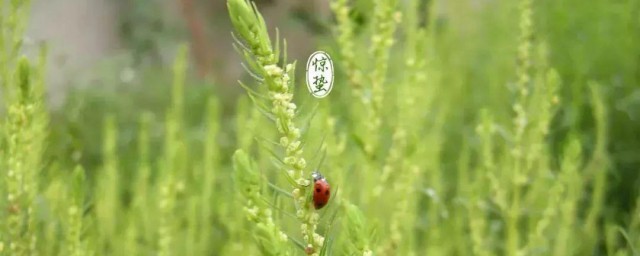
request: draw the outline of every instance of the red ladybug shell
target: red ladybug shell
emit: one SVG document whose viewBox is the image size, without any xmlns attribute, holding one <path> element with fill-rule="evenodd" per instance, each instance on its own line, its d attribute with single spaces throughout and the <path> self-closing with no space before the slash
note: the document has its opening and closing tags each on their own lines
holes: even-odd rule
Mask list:
<svg viewBox="0 0 640 256">
<path fill-rule="evenodd" d="M 324 207 L 327 203 L 330 197 L 330 188 L 329 184 L 323 176 L 319 172 L 314 172 L 312 175 L 314 182 L 314 187 L 313 200 L 315 209 L 320 209 Z"/>
</svg>

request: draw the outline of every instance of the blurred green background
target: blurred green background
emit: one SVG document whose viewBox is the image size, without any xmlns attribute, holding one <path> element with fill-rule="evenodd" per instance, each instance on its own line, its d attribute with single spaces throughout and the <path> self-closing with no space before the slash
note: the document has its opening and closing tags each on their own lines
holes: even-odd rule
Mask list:
<svg viewBox="0 0 640 256">
<path fill-rule="evenodd" d="M 149 163 L 162 162 L 165 140 L 165 118 L 172 110 L 173 67 L 177 49 L 183 42 L 189 46 L 188 70 L 184 86 L 183 142 L 193 148 L 206 147 L 208 102 L 214 97 L 219 111 L 219 133 L 215 140 L 220 177 L 217 181 L 222 194 L 233 191 L 231 157 L 235 149 L 243 147 L 243 133 L 268 138 L 274 131 L 249 130 L 244 124 L 254 122 L 247 98 L 236 80 L 251 81 L 241 64 L 242 60 L 233 49 L 232 29 L 225 0 L 33 0 L 23 51 L 34 56 L 40 42 L 49 46 L 46 87 L 50 117 L 49 138 L 43 160 L 45 168 L 72 170 L 76 164 L 82 166 L 93 183 L 105 164 L 105 119 L 112 117 L 118 134 L 114 150 L 118 158 L 117 167 L 124 181 L 132 179 L 139 165 L 140 117 L 149 114 Z M 551 165 L 560 165 L 566 145 L 573 139 L 579 140 L 584 159 L 576 165 L 587 163 L 596 150 L 597 132 L 592 91 L 589 85 L 593 83 L 606 111 L 606 164 L 606 187 L 602 213 L 598 220 L 599 232 L 609 223 L 624 227 L 629 236 L 613 243 L 624 249 L 629 243 L 640 247 L 640 211 L 637 203 L 640 196 L 640 0 L 534 0 L 533 5 L 533 42 L 546 44 L 546 58 L 533 53 L 532 65 L 550 67 L 557 71 L 562 84 L 558 93 L 561 104 L 552 117 L 548 137 L 544 138 L 549 151 Z M 418 24 L 429 31 L 429 49 L 414 57 L 428 60 L 426 65 L 438 73 L 427 73 L 430 97 L 435 97 L 430 109 L 409 109 L 439 126 L 439 133 L 431 133 L 427 124 L 414 142 L 418 147 L 431 147 L 420 142 L 441 142 L 433 168 L 444 174 L 443 192 L 445 199 L 453 200 L 457 188 L 455 174 L 466 156 L 471 170 L 480 165 L 483 141 L 475 132 L 482 121 L 480 109 L 489 110 L 496 125 L 511 125 L 516 89 L 519 22 L 518 1 L 482 0 L 429 1 L 419 1 Z M 326 111 L 316 117 L 321 124 L 330 119 L 338 122 L 336 136 L 346 136 L 347 151 L 357 151 L 359 140 L 347 110 L 352 109 L 355 99 L 349 97 L 349 73 L 345 70 L 336 36 L 339 31 L 328 0 L 255 0 L 273 38 L 277 27 L 282 38 L 286 38 L 288 59 L 298 61 L 296 88 L 297 101 L 310 110 L 302 66 L 313 51 L 322 50 L 330 52 L 338 71 L 332 93 L 322 106 Z M 367 67 L 370 54 L 366 49 L 373 17 L 374 1 L 348 0 L 353 9 L 348 15 L 354 26 L 357 58 Z M 384 85 L 387 95 L 394 97 L 406 77 L 411 76 L 406 69 L 405 38 L 408 25 L 399 25 L 389 63 L 388 79 Z M 232 245 L 234 229 L 250 230 L 243 222 L 224 223 L 235 209 L 231 203 L 227 212 L 212 214 L 214 244 L 207 255 L 233 254 L 233 249 L 220 249 Z M 363 176 L 380 176 L 383 153 L 370 161 L 362 158 L 334 160 L 330 173 L 345 172 L 344 181 Z M 377 184 L 369 180 L 345 193 L 369 215 L 376 207 L 364 198 Z M 416 240 L 428 235 L 428 197 L 421 194 L 416 201 L 417 214 Z M 595 255 L 605 254 L 605 237 L 597 237 L 596 245 L 573 253 L 577 255 L 587 251 Z M 470 247 L 438 251 L 437 255 L 469 255 Z M 383 145 L 390 145 L 393 131 L 383 129 Z M 255 154 L 262 167 L 270 166 L 264 152 Z M 406 18 L 408 1 L 398 1 L 398 10 Z M 496 155 L 506 154 L 507 142 L 496 138 L 501 146 Z M 132 191 L 123 187 L 123 202 L 130 200 Z M 582 192 L 585 198 L 595 189 L 587 184 Z M 371 213 L 371 220 L 384 222 L 384 217 Z M 200 159 L 203 152 L 193 150 L 193 159 Z M 390 123 L 394 113 L 384 113 Z M 589 199 L 581 199 L 579 204 L 585 206 Z M 585 174 L 585 183 L 593 179 Z M 320 138 L 321 131 L 311 135 Z M 362 166 L 374 168 L 363 171 Z"/>
<path fill-rule="evenodd" d="M 27 52 L 35 53 L 39 44 L 45 42 L 49 48 L 48 82 L 47 86 L 49 103 L 55 112 L 54 128 L 61 141 L 54 144 L 52 154 L 58 154 L 62 157 L 75 156 L 85 164 L 95 165 L 100 163 L 101 120 L 108 114 L 114 114 L 120 122 L 119 127 L 127 134 L 133 131 L 141 113 L 149 111 L 160 117 L 170 104 L 171 69 L 176 49 L 182 42 L 190 46 L 189 75 L 186 90 L 189 113 L 186 118 L 193 127 L 202 125 L 203 104 L 211 94 L 220 95 L 225 118 L 225 131 L 233 133 L 232 121 L 238 96 L 245 94 L 236 80 L 249 78 L 240 64 L 242 60 L 233 49 L 232 27 L 229 19 L 225 1 L 182 0 L 178 1 L 139 0 L 129 1 L 105 1 L 101 0 L 81 1 L 70 0 L 55 2 L 35 0 L 32 4 L 32 12 L 26 33 L 30 43 L 25 47 Z M 324 26 L 331 22 L 328 1 L 313 1 L 306 3 L 295 1 L 267 1 L 255 1 L 264 13 L 265 18 L 272 27 L 278 27 L 281 36 L 286 38 L 289 44 L 288 56 L 303 61 L 317 48 L 318 42 L 332 37 Z M 129 148 L 134 143 L 132 138 L 122 138 L 122 149 Z M 223 144 L 232 148 L 231 134 Z M 68 153 L 79 149 L 77 155 Z M 62 26 L 69 23 L 72 27 Z M 275 29 L 270 32 L 275 36 Z"/>
<path fill-rule="evenodd" d="M 35 1 L 27 36 L 49 42 L 52 62 L 63 58 L 69 67 L 53 64 L 48 68 L 53 82 L 48 87 L 56 111 L 52 123 L 60 141 L 54 144 L 51 154 L 61 157 L 76 156 L 85 164 L 95 165 L 100 163 L 101 120 L 108 113 L 115 114 L 125 135 L 133 133 L 138 116 L 146 110 L 160 115 L 168 104 L 171 73 L 165 71 L 171 66 L 175 49 L 180 42 L 188 42 L 191 48 L 190 79 L 186 88 L 190 126 L 199 126 L 206 94 L 220 94 L 226 119 L 222 123 L 229 136 L 222 143 L 232 148 L 233 116 L 237 96 L 243 93 L 236 80 L 249 77 L 240 65 L 241 61 L 232 47 L 231 26 L 224 1 L 185 0 L 175 1 L 142 0 L 124 1 L 85 0 L 79 7 L 73 0 L 55 2 Z M 549 47 L 550 65 L 560 72 L 564 84 L 562 94 L 564 101 L 569 102 L 556 116 L 553 134 L 562 137 L 572 125 L 578 125 L 586 135 L 593 131 L 593 122 L 585 93 L 587 81 L 593 80 L 601 84 L 609 115 L 609 149 L 614 167 L 610 173 L 612 182 L 608 200 L 612 207 L 628 210 L 632 208 L 640 186 L 640 12 L 637 1 L 593 1 L 586 5 L 579 1 L 537 1 L 535 15 L 536 33 L 547 40 Z M 449 117 L 452 123 L 467 122 L 473 117 L 478 106 L 488 104 L 508 110 L 507 101 L 500 101 L 509 95 L 509 81 L 501 73 L 514 71 L 513 57 L 516 41 L 511 35 L 517 26 L 508 4 L 497 1 L 470 0 L 466 1 L 443 1 L 436 12 L 438 31 L 449 44 L 444 61 L 456 69 L 456 78 L 465 81 L 465 89 L 460 89 L 459 109 Z M 290 58 L 303 62 L 314 50 L 321 49 L 332 52 L 335 46 L 331 26 L 335 21 L 331 14 L 328 1 L 258 0 L 257 4 L 270 28 L 279 27 L 281 36 L 287 39 Z M 368 1 L 354 1 L 353 19 L 361 25 L 369 20 L 372 15 Z M 51 22 L 51 18 L 75 23 L 84 19 L 91 22 L 74 25 L 81 29 L 71 36 L 53 31 L 42 33 L 44 22 L 58 30 L 69 32 L 70 28 Z M 74 52 L 74 48 L 84 49 L 97 40 L 109 42 L 93 53 Z M 119 144 L 123 150 L 130 149 L 134 139 L 123 135 Z M 450 146 L 462 140 L 461 131 L 452 131 Z M 57 7 L 60 12 L 52 13 L 51 7 L 67 2 L 68 8 Z M 89 61 L 85 54 L 96 56 Z M 97 20 L 92 17 L 111 16 Z M 78 154 L 68 154 L 76 149 Z"/>
</svg>

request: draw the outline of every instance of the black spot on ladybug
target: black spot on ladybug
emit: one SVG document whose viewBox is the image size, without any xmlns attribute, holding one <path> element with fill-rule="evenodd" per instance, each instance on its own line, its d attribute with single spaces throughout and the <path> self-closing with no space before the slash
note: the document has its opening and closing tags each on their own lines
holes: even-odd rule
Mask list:
<svg viewBox="0 0 640 256">
<path fill-rule="evenodd" d="M 321 191 L 321 189 L 320 188 L 316 188 L 316 192 L 320 193 Z"/>
<path fill-rule="evenodd" d="M 330 190 L 326 190 L 325 192 L 325 196 L 326 194 L 328 196 L 330 192 L 328 191 Z"/>
</svg>

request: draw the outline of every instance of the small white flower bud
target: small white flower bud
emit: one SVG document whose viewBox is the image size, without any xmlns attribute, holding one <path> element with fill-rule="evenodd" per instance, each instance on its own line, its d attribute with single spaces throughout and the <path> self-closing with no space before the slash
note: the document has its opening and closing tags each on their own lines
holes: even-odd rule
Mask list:
<svg viewBox="0 0 640 256">
<path fill-rule="evenodd" d="M 285 157 L 284 159 L 284 163 L 289 165 L 293 165 L 296 164 L 296 158 L 294 157 L 288 156 L 290 157 Z"/>
<path fill-rule="evenodd" d="M 288 239 L 288 237 L 284 232 L 280 231 L 279 237 L 282 242 L 286 242 Z"/>
<path fill-rule="evenodd" d="M 304 169 L 306 166 L 306 161 L 302 158 L 300 158 L 297 163 L 297 167 L 300 169 Z"/>
<path fill-rule="evenodd" d="M 314 239 L 316 243 L 319 246 L 317 247 L 321 247 L 324 242 L 324 237 L 316 233 L 314 233 Z"/>
<path fill-rule="evenodd" d="M 316 223 L 318 222 L 319 218 L 319 214 L 315 213 L 314 212 L 311 216 L 311 222 Z"/>
<path fill-rule="evenodd" d="M 296 138 L 300 138 L 300 130 L 297 128 L 289 130 L 291 131 L 291 133 L 292 137 L 298 139 Z"/>
<path fill-rule="evenodd" d="M 301 142 L 296 140 L 289 144 L 288 149 L 287 147 L 287 151 L 292 152 L 293 152 L 298 149 L 299 145 L 300 147 Z"/>
<path fill-rule="evenodd" d="M 282 70 L 277 66 L 272 64 L 270 65 L 264 66 L 264 70 L 266 71 L 269 76 L 279 76 L 282 72 Z"/>
<path fill-rule="evenodd" d="M 276 93 L 273 98 L 274 99 L 280 102 L 286 99 L 286 94 L 280 93 Z"/>
<path fill-rule="evenodd" d="M 286 111 L 286 116 L 289 118 L 294 118 L 295 114 L 295 112 L 293 110 L 289 109 Z"/>
<path fill-rule="evenodd" d="M 289 139 L 285 136 L 284 136 L 280 138 L 280 142 L 281 146 L 286 147 L 289 145 Z"/>
<path fill-rule="evenodd" d="M 250 219 L 254 219 L 257 218 L 258 214 L 258 209 L 257 207 L 247 208 L 245 206 L 245 210 L 247 214 Z"/>
</svg>

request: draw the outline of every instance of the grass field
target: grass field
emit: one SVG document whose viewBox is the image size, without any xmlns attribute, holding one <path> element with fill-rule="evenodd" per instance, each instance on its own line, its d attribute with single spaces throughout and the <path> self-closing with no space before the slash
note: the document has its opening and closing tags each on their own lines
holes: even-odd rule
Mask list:
<svg viewBox="0 0 640 256">
<path fill-rule="evenodd" d="M 329 96 L 320 100 L 310 95 L 304 81 L 305 60 L 288 60 L 286 38 L 276 37 L 275 27 L 263 21 L 259 8 L 244 0 L 228 0 L 227 7 L 237 41 L 233 42 L 248 71 L 240 83 L 246 93 L 233 101 L 220 96 L 220 87 L 205 86 L 191 74 L 187 46 L 178 48 L 173 67 L 142 70 L 135 85 L 113 80 L 113 86 L 75 90 L 61 109 L 48 109 L 45 93 L 48 61 L 46 48 L 34 59 L 20 55 L 29 1 L 0 1 L 0 83 L 3 96 L 0 117 L 0 255 L 558 255 L 640 255 L 640 39 L 640 0 L 549 1 L 535 0 L 505 1 L 331 0 L 330 34 L 318 37 L 317 48 L 331 54 L 336 70 L 334 88 Z M 319 169 L 332 187 L 328 205 L 318 210 L 313 207 L 311 172 Z"/>
</svg>

